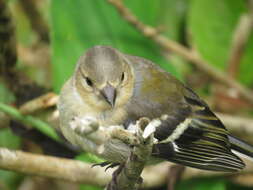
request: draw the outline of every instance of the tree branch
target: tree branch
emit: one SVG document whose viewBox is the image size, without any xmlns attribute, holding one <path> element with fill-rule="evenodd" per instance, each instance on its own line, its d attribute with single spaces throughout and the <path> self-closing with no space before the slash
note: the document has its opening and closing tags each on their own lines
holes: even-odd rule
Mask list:
<svg viewBox="0 0 253 190">
<path fill-rule="evenodd" d="M 253 105 L 253 92 L 236 81 L 231 77 L 227 75 L 221 71 L 213 67 L 204 60 L 200 58 L 197 54 L 194 53 L 189 49 L 174 41 L 173 41 L 162 35 L 154 28 L 145 24 L 138 20 L 136 16 L 132 14 L 132 12 L 126 7 L 124 5 L 121 0 L 106 0 L 113 5 L 122 17 L 124 19 L 133 26 L 145 36 L 150 38 L 160 46 L 169 52 L 171 51 L 175 53 L 189 61 L 193 64 L 200 70 L 206 73 L 215 80 L 229 87 L 234 88 L 241 94 L 241 96 L 248 100 Z"/>
<path fill-rule="evenodd" d="M 49 107 L 54 106 L 56 105 L 58 101 L 58 97 L 55 93 L 51 92 L 50 92 L 31 100 L 27 102 L 20 107 L 19 110 L 22 114 L 31 114 L 39 110 L 48 108 Z"/>
<path fill-rule="evenodd" d="M 47 43 L 49 43 L 50 38 L 49 37 L 49 28 L 47 24 L 42 17 L 42 16 L 39 11 L 36 3 L 37 3 L 36 1 L 32 0 L 20 0 L 20 3 L 21 5 L 24 10 L 24 12 L 27 16 L 30 22 L 32 28 L 38 35 L 40 39 L 41 40 Z"/>
<path fill-rule="evenodd" d="M 233 134 L 241 136 L 248 141 L 250 141 L 250 143 L 253 143 L 253 138 L 252 140 L 253 132 L 253 119 L 248 118 L 244 117 L 239 117 L 237 116 L 220 113 L 216 113 L 217 115 L 221 120 L 229 131 L 230 132 Z"/>
<path fill-rule="evenodd" d="M 15 151 L 9 150 L 5 148 L 0 148 L 0 167 L 3 169 L 19 172 L 31 175 L 35 175 L 53 178 L 57 179 L 61 179 L 73 182 L 82 183 L 93 185 L 103 186 L 109 181 L 110 177 L 110 173 L 105 173 L 103 168 L 95 167 L 97 168 L 91 168 L 91 165 L 80 161 L 76 161 L 68 159 L 59 158 L 48 156 L 38 155 L 30 153 L 26 153 L 21 151 Z"/>
<path fill-rule="evenodd" d="M 231 48 L 230 53 L 230 57 L 228 63 L 228 72 L 231 77 L 236 78 L 236 76 L 239 70 L 239 65 L 246 45 L 250 36 L 251 32 L 253 28 L 253 13 L 249 12 L 251 13 L 243 14 L 240 18 L 239 23 L 236 28 L 234 34 Z"/>
<path fill-rule="evenodd" d="M 156 166 L 150 166 L 143 170 L 144 183 L 143 186 L 146 187 L 153 187 L 161 185 L 166 183 L 168 172 L 168 167 L 172 165 L 168 163 L 163 163 Z M 253 120 L 245 118 L 233 116 L 222 114 L 218 114 L 218 115 L 224 123 L 232 132 L 239 133 L 243 132 L 250 137 L 253 133 L 250 126 L 253 125 Z M 103 130 L 98 132 L 95 136 L 93 140 L 97 142 L 96 137 L 100 142 L 102 138 L 106 137 L 104 140 L 108 138 L 116 138 L 126 143 L 127 144 L 131 144 L 135 146 L 140 143 L 138 139 L 133 133 L 129 133 L 121 128 L 115 128 L 107 131 Z M 199 170 L 187 168 L 186 173 L 183 174 L 183 178 L 188 178 L 196 176 L 224 175 L 226 173 L 218 173 Z M 40 172 L 42 166 L 38 163 L 42 162 L 35 162 L 35 166 L 33 166 L 38 168 L 30 171 L 29 167 L 24 171 L 14 167 L 12 168 L 6 168 L 6 164 L 0 164 L 0 167 L 30 174 L 34 172 L 38 169 L 39 171 L 36 175 L 40 175 L 50 177 L 51 174 L 47 174 L 47 171 L 41 174 Z M 28 117 L 25 115 L 23 115 L 15 109 L 9 106 L 7 108 L 7 112 L 5 105 L 3 107 L 0 102 L 0 109 L 8 113 L 11 117 L 27 124 L 26 121 L 19 117 Z M 40 104 L 35 110 L 40 109 L 44 109 L 48 106 L 53 106 L 55 102 L 48 104 L 51 100 L 55 100 L 58 96 L 54 95 L 50 96 L 42 96 L 44 101 L 45 105 Z M 24 157 L 21 157 L 19 161 L 20 165 L 24 164 L 28 167 L 30 161 L 28 157 L 25 157 L 28 161 L 23 163 Z M 69 178 L 64 174 L 61 167 L 59 173 L 63 173 L 59 178 L 64 179 Z M 32 105 L 32 102 L 36 102 L 42 100 L 38 97 L 25 105 Z M 60 162 L 55 158 L 45 161 L 45 164 L 49 164 L 50 161 Z M 253 166 L 249 165 L 248 169 L 243 172 L 253 171 Z M 67 173 L 71 174 L 72 172 L 75 173 L 74 169 L 70 168 Z M 13 160 L 9 160 L 8 155 L 5 160 L 11 161 L 10 165 L 12 165 Z M 83 179 L 82 178 L 78 178 L 77 182 L 81 183 Z M 4 159 L 6 155 L 0 155 L 0 162 L 3 157 Z M 109 182 L 110 177 L 104 176 L 108 179 L 104 185 Z M 37 157 L 33 155 L 30 159 L 37 159 Z M 33 110 L 33 105 L 31 109 L 28 106 L 26 110 Z M 63 167 L 69 162 L 64 162 L 62 168 Z M 101 153 L 98 151 L 97 156 Z M 52 167 L 54 167 L 54 163 L 52 163 Z M 159 172 L 159 175 L 155 175 L 155 174 Z M 28 123 L 33 125 L 35 123 Z M 127 171 L 122 173 L 128 173 Z M 73 182 L 71 178 L 69 180 Z M 53 176 L 51 177 L 58 178 L 54 176 Z M 67 167 L 72 167 L 71 165 Z M 39 164 L 37 167 L 36 164 Z M 29 118 L 32 116 L 28 116 Z M 91 182 L 88 184 L 92 184 Z M 30 122 L 30 120 L 27 121 Z"/>
<path fill-rule="evenodd" d="M 5 75 L 7 73 L 5 73 L 7 69 L 11 69 L 13 68 L 17 60 L 16 45 L 15 28 L 12 19 L 11 15 L 6 2 L 4 1 L 6 0 L 0 0 L 0 71 L 1 75 Z"/>
<path fill-rule="evenodd" d="M 19 172 L 29 175 L 35 175 L 57 179 L 60 179 L 72 182 L 79 183 L 94 185 L 99 186 L 105 186 L 111 180 L 112 170 L 111 168 L 105 172 L 103 168 L 97 167 L 92 168 L 92 164 L 88 164 L 80 161 L 68 159 L 58 158 L 50 156 L 47 156 L 11 150 L 4 148 L 0 148 L 0 168 L 2 169 Z M 168 168 L 174 164 L 167 162 L 163 162 L 157 165 L 147 166 L 143 171 L 142 176 L 144 180 L 143 185 L 144 188 L 151 188 L 158 187 L 166 183 L 168 175 Z M 203 177 L 212 176 L 238 176 L 237 174 L 233 174 L 218 172 L 213 172 L 201 170 L 190 168 L 186 168 L 186 169 L 182 177 L 185 179 L 193 178 L 199 176 Z M 241 172 L 239 176 L 248 175 L 253 172 L 253 167 L 252 163 L 246 162 L 247 168 Z"/>
<path fill-rule="evenodd" d="M 36 118 L 29 115 L 23 115 L 16 109 L 10 106 L 0 102 L 0 111 L 1 111 L 5 113 L 11 117 L 11 118 L 21 122 L 22 123 L 27 124 L 25 125 L 30 125 L 36 128 L 43 133 L 55 140 L 59 141 L 59 137 L 58 136 L 50 125 L 46 123 L 41 120 Z"/>
<path fill-rule="evenodd" d="M 138 190 L 142 182 L 142 178 L 140 178 L 140 176 L 145 165 L 147 161 L 150 157 L 151 156 L 154 139 L 153 136 L 154 131 L 147 136 L 149 137 L 143 137 L 145 129 L 147 129 L 148 125 L 152 125 L 152 124 L 149 120 L 145 118 L 142 118 L 136 123 L 138 131 L 137 133 L 137 137 L 139 141 L 139 144 L 134 147 L 124 166 L 120 166 L 119 169 L 114 172 L 114 176 L 112 181 L 111 181 L 107 187 L 107 190 L 127 190 L 131 189 L 132 190 Z"/>
</svg>

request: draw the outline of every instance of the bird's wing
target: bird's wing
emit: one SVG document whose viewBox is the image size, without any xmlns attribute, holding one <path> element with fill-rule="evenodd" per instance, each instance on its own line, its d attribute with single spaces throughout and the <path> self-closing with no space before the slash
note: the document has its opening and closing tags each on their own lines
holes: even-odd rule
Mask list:
<svg viewBox="0 0 253 190">
<path fill-rule="evenodd" d="M 128 120 L 136 120 L 142 117 L 147 117 L 151 119 L 156 118 L 161 118 L 161 125 L 156 128 L 155 137 L 159 143 L 155 145 L 153 150 L 154 156 L 160 157 L 176 163 L 197 168 L 210 170 L 223 171 L 237 171 L 243 168 L 244 164 L 241 159 L 231 152 L 231 146 L 228 139 L 228 133 L 221 121 L 214 115 L 205 102 L 200 99 L 192 90 L 186 87 L 174 77 L 169 74 L 150 61 L 138 57 L 128 56 L 135 71 L 135 84 L 133 96 L 128 108 Z"/>
<path fill-rule="evenodd" d="M 210 170 L 231 172 L 232 171 L 237 171 L 241 169 L 245 166 L 241 159 L 231 152 L 230 145 L 228 138 L 228 133 L 223 124 L 222 123 L 202 100 L 193 92 L 189 89 L 185 87 L 184 100 L 190 106 L 190 111 L 181 111 L 182 107 L 178 107 L 178 113 L 188 113 L 186 114 L 181 114 L 181 119 L 177 120 L 178 116 L 168 116 L 167 120 L 164 121 L 162 125 L 158 127 L 155 136 L 160 142 L 154 146 L 154 155 L 158 156 L 173 162 L 196 168 Z M 170 123 L 173 119 L 179 122 L 172 122 L 177 125 L 171 128 Z M 182 119 L 183 115 L 184 119 Z"/>
</svg>

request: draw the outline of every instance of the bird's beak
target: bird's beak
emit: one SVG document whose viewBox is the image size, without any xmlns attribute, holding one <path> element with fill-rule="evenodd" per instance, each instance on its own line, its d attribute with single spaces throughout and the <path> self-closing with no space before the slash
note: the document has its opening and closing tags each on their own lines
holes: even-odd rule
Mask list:
<svg viewBox="0 0 253 190">
<path fill-rule="evenodd" d="M 116 89 L 112 86 L 109 84 L 105 86 L 101 91 L 102 96 L 103 96 L 108 103 L 113 107 L 114 107 L 116 96 Z"/>
</svg>

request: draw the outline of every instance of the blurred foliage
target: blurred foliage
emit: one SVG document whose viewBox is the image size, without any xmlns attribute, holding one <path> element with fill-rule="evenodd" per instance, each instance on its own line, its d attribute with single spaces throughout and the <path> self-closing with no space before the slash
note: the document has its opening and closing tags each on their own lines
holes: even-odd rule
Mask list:
<svg viewBox="0 0 253 190">
<path fill-rule="evenodd" d="M 6 86 L 0 83 L 0 102 L 10 103 L 14 101 L 15 99 L 14 95 L 7 89 L 9 88 L 4 87 Z M 0 82 L 2 82 L 1 80 Z"/>
<path fill-rule="evenodd" d="M 177 184 L 177 189 L 197 190 L 222 190 L 226 189 L 226 180 L 225 180 L 221 178 L 195 178 L 197 179 L 186 180 Z"/>
<path fill-rule="evenodd" d="M 211 64 L 223 70 L 227 69 L 228 65 L 228 61 L 233 34 L 241 15 L 247 13 L 247 6 L 246 1 L 230 0 L 192 0 L 191 5 L 189 10 L 188 25 L 191 39 L 193 44 L 197 49 L 200 54 Z M 240 64 L 240 71 L 238 71 L 240 80 L 245 84 L 252 85 L 253 77 L 251 69 L 253 62 L 253 33 L 250 39 L 246 46 L 246 48 Z"/>
<path fill-rule="evenodd" d="M 176 186 L 176 190 L 185 190 L 183 189 L 192 190 L 249 190 L 253 188 L 240 186 L 239 185 L 235 185 L 231 183 L 227 180 L 223 178 L 217 177 L 208 177 L 206 178 L 196 178 L 179 182 Z"/>
<path fill-rule="evenodd" d="M 11 130 L 7 128 L 5 129 L 1 129 L 0 132 L 0 147 L 4 147 L 12 149 L 19 149 L 20 147 L 20 138 L 12 134 Z M 1 190 L 1 185 L 3 184 L 7 187 L 14 190 L 16 189 L 18 184 L 23 177 L 21 174 L 10 171 L 1 170 L 0 168 L 0 188 Z"/>
<path fill-rule="evenodd" d="M 64 0 L 38 1 L 35 2 L 39 5 L 39 10 L 50 25 L 52 74 L 53 79 L 52 84 L 49 78 L 46 74 L 41 73 L 39 64 L 36 60 L 31 64 L 27 64 L 24 58 L 27 51 L 22 51 L 19 56 L 18 64 L 17 68 L 23 72 L 28 73 L 31 78 L 36 81 L 44 81 L 45 86 L 50 87 L 58 93 L 64 82 L 70 77 L 80 55 L 87 49 L 95 45 L 110 45 L 126 53 L 147 58 L 160 65 L 160 66 L 180 79 L 184 80 L 185 74 L 192 72 L 190 67 L 186 60 L 171 53 L 168 57 L 165 57 L 162 50 L 151 40 L 146 38 L 120 17 L 115 9 L 104 0 Z M 248 12 L 247 0 L 141 0 L 125 0 L 124 3 L 143 23 L 150 25 L 159 29 L 162 34 L 187 46 L 194 47 L 203 58 L 210 64 L 224 71 L 228 68 L 228 61 L 233 34 L 241 15 Z M 32 29 L 26 15 L 20 5 L 20 0 L 9 0 L 16 24 L 18 42 L 19 48 L 29 47 L 28 51 L 34 50 L 33 45 L 37 43 L 38 38 Z M 233 184 L 224 178 L 197 178 L 181 181 L 176 187 L 177 190 L 189 189 L 192 190 L 235 190 L 239 189 L 245 190 L 250 189 Z M 251 35 L 240 63 L 240 69 L 238 72 L 238 79 L 243 83 L 249 86 L 253 86 L 253 77 L 252 73 L 253 63 L 253 35 Z M 0 146 L 16 149 L 20 148 L 21 143 L 21 139 L 13 135 L 9 129 L 1 129 L 0 134 Z M 16 173 L 0 170 L 0 190 L 3 183 L 7 189 L 17 189 L 17 185 L 22 176 Z M 15 98 L 2 83 L 0 79 L 0 102 L 11 103 L 15 101 Z M 87 162 L 97 162 L 102 161 L 89 154 L 82 154 L 75 159 Z M 101 188 L 93 187 L 85 185 L 81 185 L 80 190 L 96 190 Z M 47 66 L 43 71 L 50 72 Z M 40 59 L 45 59 L 44 55 L 37 58 Z M 207 84 L 204 89 L 209 92 Z M 36 54 L 31 51 L 31 55 Z"/>
<path fill-rule="evenodd" d="M 19 149 L 20 147 L 20 145 L 21 139 L 13 134 L 10 130 L 9 128 L 2 128 L 4 129 L 0 129 L 0 147 L 4 147 L 12 149 Z M 0 170 L 0 190 L 2 185 L 6 186 L 6 188 L 15 189 L 17 188 L 18 183 L 22 177 L 20 174 L 14 172 L 2 170 Z M 8 103 L 13 102 L 15 98 L 11 92 L 2 84 L 0 84 L 0 102 L 3 102 Z M 1 112 L 0 114 L 1 116 Z"/>
<path fill-rule="evenodd" d="M 105 1 L 95 0 L 77 1 L 64 0 L 60 1 L 52 1 L 51 14 L 52 12 L 52 47 L 53 53 L 52 58 L 54 78 L 53 79 L 54 89 L 58 92 L 63 83 L 72 73 L 79 56 L 86 50 L 84 49 L 97 45 L 111 45 L 126 53 L 144 57 L 154 61 L 167 70 L 177 75 L 175 68 L 162 56 L 159 48 L 152 41 L 145 38 L 132 27 L 118 16 L 116 10 Z M 151 25 L 156 26 L 161 9 L 160 5 L 160 1 L 146 0 L 145 1 L 127 0 L 126 4 L 143 22 Z M 62 11 L 68 9 L 64 14 L 58 14 Z M 81 7 L 83 8 L 79 11 L 77 11 Z M 149 14 L 146 13 L 148 9 Z"/>
</svg>

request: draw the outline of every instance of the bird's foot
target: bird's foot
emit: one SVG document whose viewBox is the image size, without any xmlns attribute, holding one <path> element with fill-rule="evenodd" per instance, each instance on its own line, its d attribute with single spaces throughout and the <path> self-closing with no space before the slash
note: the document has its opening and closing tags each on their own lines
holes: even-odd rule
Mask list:
<svg viewBox="0 0 253 190">
<path fill-rule="evenodd" d="M 71 122 L 70 123 L 70 127 L 78 134 L 82 136 L 86 136 L 94 132 L 98 129 L 99 125 L 95 118 L 91 117 L 82 117 L 84 118 L 78 117 L 73 117 Z"/>
</svg>

